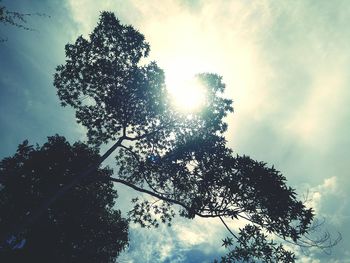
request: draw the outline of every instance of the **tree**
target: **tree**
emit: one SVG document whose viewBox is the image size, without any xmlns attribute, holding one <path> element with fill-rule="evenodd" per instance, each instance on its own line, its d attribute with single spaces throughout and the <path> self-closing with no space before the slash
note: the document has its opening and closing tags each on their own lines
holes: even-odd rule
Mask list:
<svg viewBox="0 0 350 263">
<path fill-rule="evenodd" d="M 113 13 L 102 12 L 97 26 L 88 38 L 79 37 L 74 44 L 66 44 L 66 63 L 57 67 L 54 83 L 63 106 L 69 105 L 75 109 L 77 120 L 87 128 L 88 143 L 97 146 L 106 143 L 114 143 L 110 149 L 99 159 L 92 163 L 74 179 L 64 191 L 57 192 L 42 205 L 32 216 L 25 220 L 27 225 L 57 200 L 65 195 L 65 191 L 87 177 L 113 152 L 116 157 L 117 171 L 113 176 L 107 177 L 99 176 L 95 180 L 107 180 L 128 186 L 142 193 L 146 193 L 154 198 L 154 202 L 137 197 L 133 199 L 134 207 L 129 213 L 130 219 L 144 227 L 159 226 L 159 221 L 170 224 L 177 211 L 179 215 L 190 219 L 196 216 L 220 219 L 231 235 L 223 244 L 231 250 L 227 256 L 222 258 L 222 262 L 231 262 L 235 260 L 274 262 L 278 259 L 283 262 L 295 262 L 294 255 L 275 242 L 270 241 L 270 237 L 276 237 L 300 246 L 316 246 L 322 248 L 334 245 L 325 242 L 330 239 L 312 240 L 307 233 L 314 228 L 311 224 L 314 217 L 313 211 L 298 200 L 294 190 L 286 185 L 286 178 L 274 168 L 245 156 L 235 156 L 232 150 L 227 147 L 224 134 L 228 127 L 223 118 L 233 111 L 232 101 L 223 97 L 225 86 L 220 76 L 209 73 L 199 74 L 195 77 L 206 89 L 206 100 L 202 110 L 194 112 L 190 115 L 178 112 L 172 106 L 164 82 L 164 73 L 155 62 L 143 63 L 143 59 L 147 57 L 150 48 L 143 35 L 132 27 L 123 25 L 117 20 Z M 227 220 L 245 220 L 250 224 L 237 233 L 230 229 Z"/>
<path fill-rule="evenodd" d="M 7 247 L 0 250 L 0 262 L 114 262 L 115 258 L 125 247 L 128 243 L 128 225 L 127 220 L 121 217 L 120 211 L 115 209 L 115 200 L 118 194 L 109 181 L 94 180 L 95 177 L 109 177 L 113 172 L 109 169 L 105 168 L 98 170 L 93 174 L 68 191 L 64 197 L 51 206 L 49 210 L 29 228 L 25 229 L 20 235 L 14 236 L 7 243 Z M 40 147 L 30 146 L 27 140 L 19 146 L 17 152 L 14 156 L 3 159 L 0 163 L 0 175 L 3 180 L 0 195 L 0 232 L 4 232 L 15 221 L 20 221 L 32 208 L 38 206 L 48 195 L 65 185 L 80 172 L 82 166 L 99 158 L 97 148 L 90 148 L 82 143 L 69 144 L 64 137 L 57 136 L 49 137 L 47 143 Z"/>
<path fill-rule="evenodd" d="M 16 27 L 25 30 L 29 31 L 33 31 L 32 27 L 27 26 L 27 18 L 31 16 L 34 16 L 49 17 L 48 15 L 40 13 L 23 13 L 15 11 L 11 11 L 6 8 L 2 3 L 1 5 L 1 0 L 0 1 L 0 24 L 8 25 Z M 6 41 L 6 38 L 0 37 L 0 42 L 2 42 Z"/>
<path fill-rule="evenodd" d="M 25 30 L 30 30 L 30 28 L 25 25 L 26 23 L 25 17 L 28 16 L 30 16 L 30 14 L 25 14 L 17 12 L 9 11 L 5 6 L 1 4 L 0 7 L 0 23 L 11 25 Z"/>
<path fill-rule="evenodd" d="M 229 230 L 238 245 L 232 249 L 231 243 L 226 243 L 232 250 L 224 260 L 242 259 L 247 260 L 263 260 L 267 262 L 294 262 L 294 255 L 276 243 L 268 242 L 265 232 L 275 234 L 282 239 L 301 246 L 316 246 L 322 248 L 332 246 L 328 239 L 311 240 L 307 235 L 314 217 L 313 211 L 298 200 L 294 189 L 287 186 L 285 177 L 278 171 L 262 162 L 257 162 L 246 156 L 233 156 L 232 150 L 227 148 L 224 136 L 227 126 L 223 119 L 229 113 L 233 111 L 232 101 L 221 97 L 225 87 L 221 77 L 215 74 L 200 74 L 195 77 L 206 88 L 207 96 L 203 110 L 192 113 L 190 117 L 175 111 L 171 106 L 164 82 L 164 74 L 154 61 L 145 65 L 140 62 L 148 55 L 150 48 L 143 35 L 130 26 L 124 26 L 116 19 L 113 13 L 103 12 L 97 25 L 88 39 L 79 37 L 75 43 L 66 45 L 66 63 L 57 67 L 54 83 L 63 106 L 70 105 L 76 110 L 77 120 L 87 128 L 89 143 L 97 145 L 117 140 L 115 147 L 118 172 L 110 180 L 133 188 L 138 191 L 146 193 L 161 201 L 155 205 L 135 198 L 135 207 L 129 214 L 132 219 L 144 226 L 158 226 L 157 219 L 151 217 L 152 213 L 161 214 L 161 221 L 170 222 L 175 213 L 172 207 L 173 203 L 180 206 L 180 215 L 190 218 L 197 216 L 206 217 L 218 217 Z M 224 221 L 228 219 L 245 219 L 251 223 L 235 235 Z"/>
</svg>

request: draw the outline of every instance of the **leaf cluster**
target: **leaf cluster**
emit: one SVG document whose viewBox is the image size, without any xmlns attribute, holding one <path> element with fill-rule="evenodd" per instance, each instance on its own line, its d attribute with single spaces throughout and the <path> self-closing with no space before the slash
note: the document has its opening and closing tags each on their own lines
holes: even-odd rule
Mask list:
<svg viewBox="0 0 350 263">
<path fill-rule="evenodd" d="M 121 217 L 120 211 L 114 208 L 117 194 L 111 182 L 96 180 L 95 177 L 106 177 L 111 175 L 112 171 L 107 168 L 97 170 L 93 175 L 82 181 L 67 193 L 63 198 L 52 205 L 47 212 L 22 233 L 14 238 L 16 242 L 8 242 L 9 247 L 0 250 L 0 262 L 114 262 L 115 257 L 123 250 L 128 243 L 128 225 L 127 220 Z M 26 141 L 19 145 L 17 152 L 14 156 L 3 159 L 0 163 L 0 177 L 2 181 L 2 187 L 0 191 L 0 233 L 4 233 L 16 223 L 24 222 L 33 209 L 37 207 L 56 191 L 71 181 L 81 170 L 86 164 L 97 161 L 99 157 L 97 148 L 91 148 L 82 143 L 69 144 L 64 138 L 56 135 L 52 137 L 42 146 L 33 147 Z M 23 248 L 17 250 L 15 246 L 22 242 Z"/>
<path fill-rule="evenodd" d="M 223 240 L 223 246 L 231 250 L 226 256 L 222 257 L 220 262 L 225 263 L 237 262 L 237 260 L 243 262 L 256 263 L 260 262 L 273 263 L 277 262 L 290 263 L 294 263 L 296 259 L 294 254 L 284 249 L 282 245 L 279 245 L 270 240 L 268 240 L 267 235 L 263 234 L 261 230 L 258 226 L 252 225 L 247 225 L 242 229 L 240 229 L 239 233 L 239 237 L 237 242 L 233 242 L 232 238 L 227 238 Z"/>
</svg>

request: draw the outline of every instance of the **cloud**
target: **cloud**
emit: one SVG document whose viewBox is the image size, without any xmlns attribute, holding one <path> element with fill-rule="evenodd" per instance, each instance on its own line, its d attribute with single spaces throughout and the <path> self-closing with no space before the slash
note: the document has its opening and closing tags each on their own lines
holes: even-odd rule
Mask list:
<svg viewBox="0 0 350 263">
<path fill-rule="evenodd" d="M 130 245 L 129 249 L 118 258 L 118 262 L 174 262 L 184 262 L 186 255 L 189 250 L 189 248 L 183 244 L 178 241 L 174 235 L 174 230 L 162 224 L 159 228 L 155 229 L 147 229 L 133 228 L 130 234 Z"/>
<path fill-rule="evenodd" d="M 326 178 L 323 182 L 323 183 L 310 189 L 310 197 L 308 197 L 309 200 L 307 204 L 308 207 L 312 207 L 315 211 L 317 214 L 320 210 L 321 205 L 322 207 L 322 201 L 323 201 L 329 197 L 329 195 L 343 196 L 344 195 L 338 185 L 337 178 L 336 176 L 332 176 L 334 177 Z"/>
<path fill-rule="evenodd" d="M 207 248 L 205 253 L 211 253 L 219 248 L 221 244 L 221 240 L 224 236 L 228 234 L 224 228 L 221 222 L 217 219 L 209 219 L 197 218 L 194 220 L 179 220 L 173 227 L 178 239 L 183 245 L 188 247 L 195 246 L 204 246 Z"/>
</svg>

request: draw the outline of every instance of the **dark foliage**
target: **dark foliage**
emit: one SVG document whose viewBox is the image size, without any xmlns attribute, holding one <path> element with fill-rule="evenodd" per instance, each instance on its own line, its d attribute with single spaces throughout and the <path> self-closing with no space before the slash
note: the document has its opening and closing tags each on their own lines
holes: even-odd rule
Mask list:
<svg viewBox="0 0 350 263">
<path fill-rule="evenodd" d="M 272 241 L 268 241 L 266 234 L 261 233 L 261 229 L 259 227 L 252 225 L 247 225 L 242 229 L 240 229 L 238 243 L 233 249 L 234 243 L 232 238 L 226 238 L 223 242 L 223 246 L 231 250 L 227 255 L 221 258 L 221 263 L 231 263 L 239 261 L 244 262 L 249 262 L 253 263 L 258 262 L 273 263 L 280 262 L 291 263 L 295 262 L 295 256 L 290 252 L 285 250 L 282 245 L 278 245 Z"/>
<path fill-rule="evenodd" d="M 24 24 L 28 23 L 27 22 L 25 18 L 26 16 L 30 16 L 30 14 L 25 14 L 17 12 L 9 11 L 6 7 L 1 4 L 1 0 L 0 3 L 0 23 L 1 23 L 13 26 L 26 30 L 32 30 Z"/>
<path fill-rule="evenodd" d="M 0 25 L 7 25 L 15 27 L 20 29 L 29 31 L 33 31 L 34 29 L 28 26 L 27 23 L 28 23 L 27 18 L 32 16 L 49 17 L 51 17 L 47 15 L 42 13 L 23 13 L 16 11 L 12 11 L 8 10 L 8 8 L 2 4 L 1 5 L 1 0 L 0 1 Z M 0 36 L 0 43 L 5 41 L 7 40 L 4 36 Z"/>
<path fill-rule="evenodd" d="M 224 132 L 227 126 L 221 121 L 227 112 L 232 110 L 230 100 L 220 98 L 214 95 L 223 91 L 224 87 L 219 76 L 212 74 L 205 74 L 197 76 L 212 90 L 208 90 L 210 100 L 206 111 L 199 114 L 190 122 L 171 111 L 171 109 L 164 82 L 164 72 L 153 62 L 141 66 L 140 61 L 148 55 L 149 47 L 143 35 L 130 26 L 121 25 L 112 13 L 104 12 L 101 16 L 99 23 L 90 36 L 89 40 L 79 37 L 74 44 L 66 44 L 66 64 L 58 66 L 54 82 L 63 106 L 70 105 L 76 109 L 76 117 L 88 130 L 88 135 L 90 142 L 97 145 L 123 136 L 128 136 L 138 140 L 136 147 L 140 153 L 162 151 L 173 145 L 172 132 L 183 136 L 189 132 L 193 133 L 208 129 L 207 133 Z M 191 124 L 192 128 L 185 130 Z"/>
<path fill-rule="evenodd" d="M 104 177 L 112 175 L 112 171 L 106 168 L 99 169 L 70 190 L 58 201 L 53 204 L 47 212 L 22 233 L 7 240 L 0 253 L 0 262 L 114 262 L 115 257 L 123 250 L 128 243 L 128 225 L 126 220 L 122 218 L 120 212 L 114 208 L 117 195 L 112 183 L 94 179 L 98 177 Z M 57 136 L 52 137 L 41 147 L 28 145 L 27 140 L 19 146 L 16 155 L 3 159 L 0 163 L 0 177 L 2 181 L 0 193 L 0 233 L 4 232 L 15 223 L 21 222 L 33 208 L 38 207 L 46 198 L 69 182 L 88 164 L 100 158 L 97 149 L 91 148 L 81 143 L 69 144 L 63 137 Z"/>
<path fill-rule="evenodd" d="M 224 133 L 228 127 L 223 118 L 233 111 L 232 101 L 222 97 L 225 87 L 220 76 L 208 73 L 196 75 L 197 80 L 206 88 L 206 102 L 202 109 L 189 115 L 176 112 L 171 106 L 164 82 L 164 74 L 154 61 L 148 64 L 142 64 L 149 51 L 149 46 L 143 35 L 130 26 L 123 26 L 110 12 L 102 12 L 97 26 L 88 39 L 79 37 L 75 43 L 66 45 L 66 63 L 57 67 L 54 83 L 63 106 L 70 105 L 76 110 L 76 117 L 88 130 L 89 142 L 96 145 L 113 141 L 117 141 L 107 155 L 115 150 L 117 163 L 119 169 L 114 177 L 109 180 L 126 185 L 136 190 L 154 196 L 154 201 L 133 198 L 135 206 L 129 214 L 132 220 L 144 226 L 158 226 L 159 221 L 151 215 L 158 214 L 162 222 L 170 224 L 176 209 L 173 205 L 180 206 L 179 214 L 190 219 L 196 216 L 220 218 L 235 239 L 237 246 L 227 256 L 227 260 L 240 259 L 245 260 L 257 258 L 265 262 L 271 262 L 271 252 L 282 262 L 293 262 L 295 257 L 275 242 L 266 243 L 263 230 L 298 245 L 307 233 L 314 215 L 311 209 L 306 208 L 297 198 L 294 190 L 286 185 L 285 178 L 275 169 L 244 156 L 234 156 L 232 150 L 227 148 Z M 250 221 L 253 225 L 236 234 L 232 232 L 225 221 L 242 219 Z M 247 246 L 247 242 L 254 245 L 255 252 L 243 251 Z"/>
</svg>

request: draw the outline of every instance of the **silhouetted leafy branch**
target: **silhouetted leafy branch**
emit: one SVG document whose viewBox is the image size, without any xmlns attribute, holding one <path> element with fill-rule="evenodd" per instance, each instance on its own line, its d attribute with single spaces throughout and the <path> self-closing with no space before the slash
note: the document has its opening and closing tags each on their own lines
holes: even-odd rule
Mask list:
<svg viewBox="0 0 350 263">
<path fill-rule="evenodd" d="M 15 11 L 10 11 L 0 2 L 0 24 L 8 25 L 16 27 L 25 30 L 30 31 L 34 31 L 34 29 L 28 26 L 27 27 L 28 20 L 27 22 L 27 18 L 33 16 L 46 17 L 50 17 L 49 15 L 42 13 L 23 13 Z M 0 37 L 0 42 L 3 42 L 7 40 L 6 38 Z"/>
</svg>

